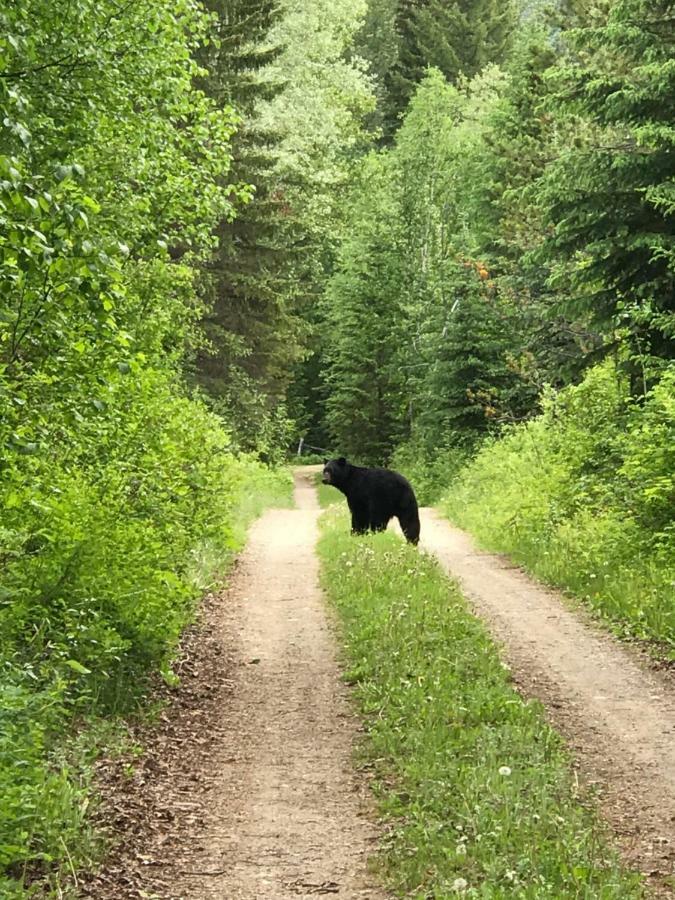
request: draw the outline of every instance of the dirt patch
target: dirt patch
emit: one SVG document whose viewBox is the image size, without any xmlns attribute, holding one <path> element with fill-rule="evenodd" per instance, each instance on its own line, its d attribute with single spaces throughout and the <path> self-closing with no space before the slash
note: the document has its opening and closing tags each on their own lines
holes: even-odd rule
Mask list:
<svg viewBox="0 0 675 900">
<path fill-rule="evenodd" d="M 271 510 L 254 527 L 229 591 L 206 602 L 202 624 L 195 637 L 195 651 L 155 745 L 133 775 L 133 789 L 108 805 L 115 829 L 125 837 L 104 873 L 83 888 L 81 896 L 105 900 L 158 896 L 162 900 L 253 900 L 331 896 L 350 898 L 384 898 L 367 870 L 367 858 L 375 848 L 378 834 L 370 818 L 363 782 L 353 773 L 351 755 L 358 724 L 339 676 L 334 645 L 318 585 L 318 565 L 314 551 L 318 510 L 308 471 L 296 475 L 296 510 Z"/>
<path fill-rule="evenodd" d="M 436 554 L 448 572 L 459 580 L 466 595 L 502 646 L 516 684 L 525 696 L 538 698 L 546 706 L 553 725 L 566 737 L 584 781 L 596 790 L 604 813 L 616 832 L 627 863 L 648 875 L 655 890 L 671 897 L 675 872 L 675 698 L 670 677 L 649 670 L 636 655 L 566 607 L 560 596 L 534 582 L 504 559 L 479 551 L 465 533 L 449 525 L 431 510 L 422 510 L 422 546 Z"/>
<path fill-rule="evenodd" d="M 151 696 L 151 703 L 162 708 L 158 720 L 152 724 L 135 722 L 130 729 L 130 742 L 142 750 L 141 755 L 99 759 L 97 763 L 97 785 L 103 800 L 93 819 L 94 826 L 112 842 L 112 848 L 102 869 L 79 878 L 79 896 L 99 900 L 128 900 L 134 898 L 170 896 L 170 883 L 164 876 L 164 862 L 182 840 L 186 822 L 192 828 L 199 822 L 203 802 L 202 793 L 208 792 L 214 779 L 211 762 L 227 728 L 222 712 L 232 701 L 235 684 L 233 677 L 236 660 L 221 638 L 233 616 L 226 594 L 206 596 L 201 606 L 198 622 L 185 633 L 174 669 L 181 679 L 177 689 L 157 684 Z"/>
</svg>

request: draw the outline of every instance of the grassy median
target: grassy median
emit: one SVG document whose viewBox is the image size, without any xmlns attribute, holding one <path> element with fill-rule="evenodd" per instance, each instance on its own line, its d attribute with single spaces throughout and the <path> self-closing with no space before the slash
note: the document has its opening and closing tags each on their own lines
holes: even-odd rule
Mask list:
<svg viewBox="0 0 675 900">
<path fill-rule="evenodd" d="M 357 539 L 350 536 L 344 512 L 333 509 L 324 514 L 320 549 L 323 586 L 339 613 L 349 682 L 353 683 L 368 733 L 361 747 L 363 763 L 372 769 L 380 810 L 388 825 L 381 860 L 387 882 L 399 895 L 427 900 L 457 896 L 489 898 L 633 898 L 645 896 L 638 876 L 622 870 L 588 799 L 579 791 L 560 738 L 546 724 L 539 704 L 524 701 L 511 686 L 508 672 L 481 623 L 470 614 L 456 586 L 444 575 L 435 559 L 410 547 L 390 532 Z"/>
</svg>

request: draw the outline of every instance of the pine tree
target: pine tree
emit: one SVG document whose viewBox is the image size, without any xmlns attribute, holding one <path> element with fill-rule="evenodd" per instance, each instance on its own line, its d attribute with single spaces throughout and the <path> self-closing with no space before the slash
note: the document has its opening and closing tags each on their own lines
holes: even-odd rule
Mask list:
<svg viewBox="0 0 675 900">
<path fill-rule="evenodd" d="M 369 0 L 365 21 L 355 40 L 354 52 L 368 62 L 370 72 L 375 80 L 375 90 L 377 101 L 376 111 L 370 118 L 368 124 L 371 130 L 381 132 L 387 141 L 390 136 L 390 123 L 396 119 L 397 110 L 391 108 L 391 99 L 388 89 L 389 78 L 399 56 L 399 39 L 396 27 L 398 0 Z"/>
<path fill-rule="evenodd" d="M 399 347 L 402 342 L 401 279 L 401 246 L 397 238 L 397 216 L 387 158 L 373 155 L 366 160 L 351 203 L 351 228 L 341 250 L 338 268 L 329 284 L 326 297 L 328 345 L 326 352 L 326 419 L 333 447 L 342 454 L 352 456 L 361 463 L 382 465 L 386 463 L 405 429 Z"/>
<path fill-rule="evenodd" d="M 571 31 L 567 39 L 576 54 L 558 75 L 553 103 L 567 112 L 576 124 L 576 145 L 563 149 L 558 161 L 549 170 L 542 184 L 552 234 L 542 251 L 559 262 L 554 284 L 572 286 L 568 307 L 585 312 L 610 338 L 606 347 L 612 347 L 616 327 L 625 333 L 633 356 L 632 375 L 634 391 L 643 391 L 648 381 L 648 358 L 669 359 L 675 354 L 674 290 L 675 286 L 675 202 L 673 190 L 673 148 L 675 141 L 675 23 L 670 0 L 621 0 L 612 6 L 605 24 Z"/>
<path fill-rule="evenodd" d="M 405 361 L 407 395 L 412 404 L 411 420 L 415 442 L 428 448 L 468 445 L 489 428 L 526 414 L 533 407 L 533 388 L 522 379 L 520 360 L 522 356 L 521 313 L 512 291 L 501 291 L 499 268 L 495 272 L 483 252 L 492 247 L 499 224 L 494 215 L 494 160 L 487 147 L 494 138 L 491 125 L 495 110 L 501 108 L 507 79 L 493 66 L 460 90 L 449 84 L 437 70 L 431 70 L 418 88 L 398 135 L 393 155 L 399 168 L 398 179 L 408 270 L 405 281 L 408 321 L 415 336 L 414 351 Z"/>
<path fill-rule="evenodd" d="M 275 171 L 278 137 L 258 124 L 255 105 L 276 95 L 284 85 L 265 77 L 264 71 L 277 57 L 282 49 L 269 43 L 268 33 L 281 14 L 278 0 L 210 0 L 205 4 L 215 15 L 215 39 L 202 51 L 199 62 L 207 70 L 201 86 L 222 105 L 234 105 L 242 119 L 233 143 L 231 182 L 254 185 L 253 199 L 234 221 L 223 220 L 217 230 L 218 246 L 207 274 L 206 285 L 209 310 L 202 323 L 207 342 L 197 359 L 198 379 L 231 421 L 236 421 L 242 445 L 254 449 L 264 421 L 271 416 L 284 397 L 290 366 L 298 351 L 297 321 L 287 302 L 290 260 L 287 207 L 281 192 L 277 190 Z"/>
<path fill-rule="evenodd" d="M 455 265 L 447 268 L 448 288 L 452 302 L 443 312 L 444 326 L 433 333 L 428 355 L 429 365 L 421 382 L 415 430 L 427 445 L 472 447 L 489 429 L 496 431 L 502 423 L 523 412 L 523 385 L 516 367 L 507 364 L 517 345 L 516 324 L 512 311 L 494 289 L 485 285 L 474 266 Z"/>
<path fill-rule="evenodd" d="M 438 68 L 450 82 L 456 82 L 460 76 L 472 77 L 490 62 L 500 62 L 508 47 L 517 17 L 513 0 L 456 0 L 450 3 L 445 0 L 400 0 L 397 18 L 397 28 L 400 40 L 399 60 L 388 76 L 391 107 L 399 113 L 405 108 L 428 67 Z"/>
<path fill-rule="evenodd" d="M 499 102 L 490 113 L 485 142 L 489 203 L 484 206 L 482 217 L 484 240 L 479 249 L 480 257 L 489 259 L 491 267 L 497 272 L 500 293 L 512 295 L 520 310 L 520 358 L 529 361 L 528 376 L 539 388 L 544 383 L 561 386 L 575 379 L 595 357 L 595 351 L 602 341 L 601 335 L 591 330 L 586 317 L 581 320 L 562 314 L 560 299 L 561 287 L 556 293 L 549 288 L 550 260 L 536 256 L 548 232 L 541 201 L 540 179 L 555 152 L 556 123 L 545 107 L 549 90 L 547 76 L 558 61 L 549 23 L 533 17 L 520 29 L 510 56 L 507 71 L 508 77 Z"/>
</svg>

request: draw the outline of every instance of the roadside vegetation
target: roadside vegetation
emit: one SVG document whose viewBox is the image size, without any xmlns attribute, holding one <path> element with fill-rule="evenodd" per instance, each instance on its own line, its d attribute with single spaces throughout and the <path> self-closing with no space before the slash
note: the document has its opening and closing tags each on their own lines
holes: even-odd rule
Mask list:
<svg viewBox="0 0 675 900">
<path fill-rule="evenodd" d="M 672 517 L 675 497 L 675 380 L 670 373 L 639 404 L 631 400 L 626 382 L 611 363 L 593 370 L 581 385 L 547 396 L 541 417 L 509 430 L 501 440 L 487 443 L 469 465 L 463 468 L 441 498 L 440 506 L 454 522 L 475 534 L 483 546 L 505 553 L 547 582 L 564 588 L 586 601 L 595 612 L 609 620 L 618 632 L 653 641 L 656 649 L 675 660 L 675 530 Z"/>
<path fill-rule="evenodd" d="M 226 437 L 204 411 L 200 423 L 194 406 L 182 443 L 178 419 L 170 419 L 154 438 L 172 441 L 176 458 L 144 454 L 144 481 L 136 499 L 128 497 L 115 466 L 99 472 L 96 484 L 63 476 L 61 494 L 52 503 L 35 510 L 34 530 L 44 541 L 34 553 L 20 553 L 18 533 L 12 533 L 17 551 L 5 562 L 0 640 L 3 666 L 0 688 L 0 866 L 6 874 L 0 881 L 1 897 L 22 897 L 34 881 L 58 886 L 61 871 L 87 865 L 103 850 L 87 821 L 96 799 L 90 771 L 96 756 L 119 743 L 118 716 L 140 713 L 150 674 L 158 671 L 171 682 L 171 661 L 182 630 L 193 618 L 196 602 L 204 591 L 220 583 L 244 540 L 247 524 L 268 505 L 291 505 L 290 476 L 273 472 L 254 461 L 234 457 L 215 445 Z M 214 448 L 210 463 L 201 455 L 209 441 Z M 7 536 L 12 518 L 2 522 Z M 179 402 L 176 413 L 185 414 Z"/>
<path fill-rule="evenodd" d="M 672 150 L 675 99 L 671 10 L 666 0 L 548 4 L 467 0 L 459 18 L 444 0 L 144 0 L 121 4 L 115 0 L 0 0 L 0 796 L 0 895 L 23 896 L 32 878 L 79 865 L 86 856 L 87 765 L 106 723 L 133 707 L 152 673 L 171 679 L 171 655 L 198 595 L 241 544 L 246 525 L 262 506 L 289 497 L 289 479 L 277 470 L 303 437 L 306 447 L 329 447 L 359 464 L 395 465 L 409 476 L 424 503 L 437 501 L 492 546 L 502 546 L 549 580 L 568 586 L 629 632 L 673 644 L 673 233 Z"/>
<path fill-rule="evenodd" d="M 4 898 L 32 894 L 31 884 L 44 878 L 58 892 L 59 873 L 85 864 L 97 845 L 86 824 L 94 799 L 89 782 L 91 760 L 116 736 L 116 717 L 142 710 L 142 693 L 154 673 L 172 679 L 171 660 L 182 629 L 191 620 L 198 595 L 226 571 L 251 519 L 269 502 L 290 502 L 290 477 L 263 464 L 281 459 L 271 417 L 259 416 L 260 440 L 255 448 L 192 382 L 197 348 L 205 346 L 199 320 L 205 314 L 214 231 L 246 202 L 251 189 L 229 181 L 236 114 L 229 103 L 215 100 L 198 86 L 200 71 L 194 57 L 211 20 L 197 4 L 89 2 L 55 3 L 32 0 L 23 4 L 0 3 L 0 506 L 0 895 Z"/>
<path fill-rule="evenodd" d="M 643 896 L 639 878 L 621 869 L 593 809 L 592 799 L 580 792 L 560 738 L 546 725 L 539 704 L 522 700 L 509 683 L 509 676 L 482 624 L 470 614 L 455 584 L 444 575 L 435 559 L 409 547 L 391 532 L 357 539 L 349 535 L 345 515 L 335 510 L 324 513 L 320 550 L 323 586 L 338 612 L 346 659 L 347 679 L 353 686 L 367 729 L 360 750 L 362 764 L 372 770 L 379 809 L 389 827 L 381 860 L 386 879 L 399 896 L 446 898 L 457 896 L 492 898 L 637 898 Z"/>
</svg>

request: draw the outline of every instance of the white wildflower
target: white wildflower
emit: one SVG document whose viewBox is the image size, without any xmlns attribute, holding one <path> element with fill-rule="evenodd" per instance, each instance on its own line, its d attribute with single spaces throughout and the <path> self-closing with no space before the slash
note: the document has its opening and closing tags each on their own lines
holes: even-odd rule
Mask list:
<svg viewBox="0 0 675 900">
<path fill-rule="evenodd" d="M 512 772 L 511 768 L 507 766 L 501 766 L 498 771 L 500 775 L 505 776 L 509 776 L 513 773 Z"/>
<path fill-rule="evenodd" d="M 462 877 L 455 879 L 452 885 L 452 890 L 459 893 L 465 892 L 468 886 L 468 882 Z"/>
</svg>

